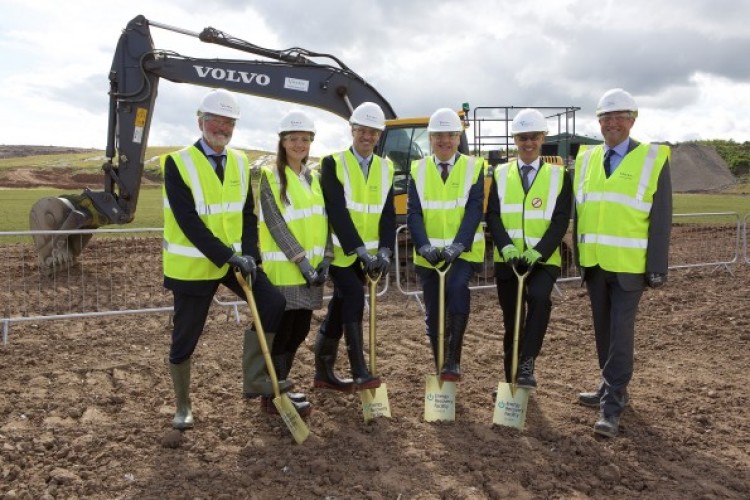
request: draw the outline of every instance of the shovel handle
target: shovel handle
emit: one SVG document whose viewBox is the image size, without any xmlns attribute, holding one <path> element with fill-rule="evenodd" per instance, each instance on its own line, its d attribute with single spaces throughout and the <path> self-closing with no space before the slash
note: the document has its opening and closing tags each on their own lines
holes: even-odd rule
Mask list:
<svg viewBox="0 0 750 500">
<path fill-rule="evenodd" d="M 256 303 L 252 291 L 252 285 L 246 281 L 239 268 L 234 267 L 234 271 L 236 279 L 243 290 L 254 320 L 256 332 L 268 373 L 271 379 L 275 398 L 280 397 L 280 392 L 277 375 L 273 365 L 269 349 L 267 343 L 264 330 L 258 312 Z"/>
<path fill-rule="evenodd" d="M 533 266 L 527 266 L 525 272 L 521 273 L 518 271 L 516 263 L 511 267 L 518 280 L 515 315 L 513 339 L 512 364 L 511 369 L 511 395 L 515 397 L 516 384 L 518 365 L 518 351 L 520 340 L 521 323 L 522 319 L 521 316 L 523 305 L 523 293 L 526 279 L 531 272 Z"/>
<path fill-rule="evenodd" d="M 444 352 L 445 326 L 445 284 L 446 276 L 451 267 L 452 264 L 448 264 L 441 267 L 435 267 L 435 271 L 438 273 L 439 281 L 439 308 L 438 337 L 437 374 L 439 377 L 441 368 L 444 362 L 445 353 Z"/>
<path fill-rule="evenodd" d="M 372 376 L 376 376 L 376 306 L 377 286 L 382 276 L 382 271 L 380 271 L 375 275 L 365 272 L 366 279 L 368 283 L 369 297 L 369 368 Z"/>
</svg>

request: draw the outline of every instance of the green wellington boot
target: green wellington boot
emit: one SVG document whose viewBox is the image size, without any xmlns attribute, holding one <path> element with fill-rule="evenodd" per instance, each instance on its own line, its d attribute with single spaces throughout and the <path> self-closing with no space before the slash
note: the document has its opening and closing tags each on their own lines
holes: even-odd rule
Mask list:
<svg viewBox="0 0 750 500">
<path fill-rule="evenodd" d="M 170 371 L 174 387 L 177 409 L 172 424 L 173 428 L 181 430 L 192 428 L 194 424 L 189 393 L 190 385 L 191 359 L 188 359 L 178 364 L 169 363 Z"/>
<path fill-rule="evenodd" d="M 244 335 L 242 364 L 243 374 L 243 391 L 246 398 L 255 398 L 262 395 L 273 395 L 273 388 L 271 380 L 267 372 L 266 367 L 265 360 L 259 344 L 256 331 L 247 328 Z M 280 392 L 287 392 L 292 388 L 293 384 L 286 380 L 279 380 L 279 388 Z M 271 349 L 275 335 L 274 333 L 266 333 L 266 340 L 269 350 Z"/>
</svg>

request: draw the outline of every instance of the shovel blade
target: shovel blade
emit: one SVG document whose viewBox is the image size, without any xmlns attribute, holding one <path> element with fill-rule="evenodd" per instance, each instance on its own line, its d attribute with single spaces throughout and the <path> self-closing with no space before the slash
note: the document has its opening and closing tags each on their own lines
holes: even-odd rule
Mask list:
<svg viewBox="0 0 750 500">
<path fill-rule="evenodd" d="M 302 444 L 306 440 L 309 435 L 309 429 L 297 411 L 293 403 L 285 393 L 273 399 L 273 403 L 281 416 L 285 424 L 298 444 Z"/>
<path fill-rule="evenodd" d="M 364 421 L 368 422 L 378 417 L 382 417 L 391 418 L 391 413 L 386 384 L 382 383 L 377 389 L 368 389 L 360 391 L 360 398 L 362 406 Z"/>
<path fill-rule="evenodd" d="M 524 431 L 529 394 L 529 389 L 521 388 L 517 388 L 513 392 L 511 384 L 500 382 L 497 389 L 497 395 L 494 407 L 493 424 L 517 428 Z"/>
<path fill-rule="evenodd" d="M 427 375 L 426 379 L 424 420 L 428 422 L 441 421 L 455 421 L 455 406 L 457 386 L 455 382 L 443 381 L 436 375 Z"/>
</svg>

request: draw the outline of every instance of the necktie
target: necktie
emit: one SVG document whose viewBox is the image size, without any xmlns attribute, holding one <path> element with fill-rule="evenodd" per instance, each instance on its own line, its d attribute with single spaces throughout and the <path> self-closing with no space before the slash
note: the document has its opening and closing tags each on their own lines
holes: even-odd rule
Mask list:
<svg viewBox="0 0 750 500">
<path fill-rule="evenodd" d="M 521 169 L 522 173 L 522 182 L 524 190 L 527 193 L 529 189 L 529 174 L 533 168 L 532 166 L 528 165 L 523 165 Z"/>
<path fill-rule="evenodd" d="M 215 165 L 215 170 L 219 179 L 223 184 L 224 176 L 223 155 L 209 155 L 212 159 Z"/>
<path fill-rule="evenodd" d="M 605 174 L 607 178 L 611 175 L 611 158 L 614 153 L 614 149 L 610 149 L 606 151 L 604 158 L 604 166 Z"/>
<path fill-rule="evenodd" d="M 449 173 L 449 163 L 445 162 L 440 162 L 439 165 L 441 170 L 440 173 L 442 181 L 445 183 L 448 177 Z"/>
<path fill-rule="evenodd" d="M 368 178 L 369 170 L 369 164 L 367 160 L 362 160 L 360 164 L 363 174 L 364 178 L 366 179 Z"/>
</svg>

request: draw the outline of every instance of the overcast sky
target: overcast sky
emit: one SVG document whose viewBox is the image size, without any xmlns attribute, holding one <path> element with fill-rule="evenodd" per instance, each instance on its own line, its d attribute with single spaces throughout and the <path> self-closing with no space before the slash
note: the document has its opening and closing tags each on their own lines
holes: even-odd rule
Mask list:
<svg viewBox="0 0 750 500">
<path fill-rule="evenodd" d="M 578 106 L 577 132 L 592 136 L 599 135 L 593 111 L 600 95 L 609 88 L 622 87 L 634 94 L 641 110 L 632 135 L 640 140 L 680 141 L 702 138 L 750 140 L 750 2 L 719 0 L 631 0 L 627 2 L 575 0 L 515 1 L 493 0 L 283 0 L 263 1 L 241 0 L 126 0 L 0 0 L 0 109 L 0 144 L 52 145 L 105 148 L 108 104 L 108 75 L 120 31 L 139 13 L 151 20 L 197 32 L 208 25 L 260 46 L 277 49 L 296 46 L 337 56 L 385 96 L 400 116 L 424 116 L 441 107 L 459 108 L 464 101 L 473 107 L 508 106 Z M 197 139 L 195 110 L 205 88 L 161 81 L 150 134 L 150 145 L 181 146 Z M 283 114 L 297 105 L 239 94 L 242 115 L 232 145 L 245 148 L 274 149 L 276 124 Z M 197 57 L 251 58 L 255 57 L 201 42 L 192 37 L 152 28 L 155 47 Z M 329 113 L 309 109 L 319 131 L 312 152 L 317 156 L 349 145 L 347 122 Z"/>
</svg>

